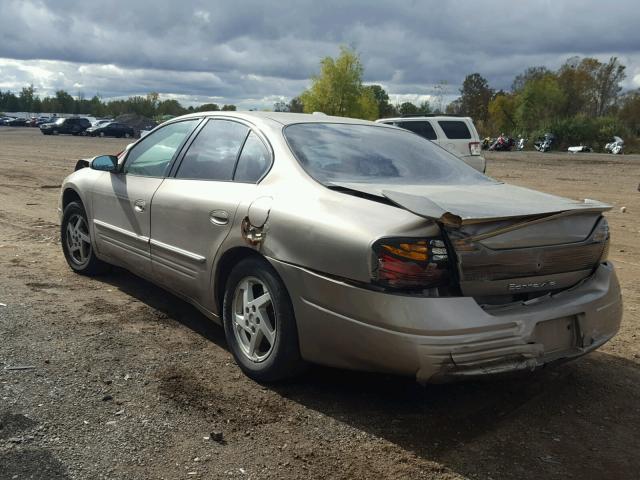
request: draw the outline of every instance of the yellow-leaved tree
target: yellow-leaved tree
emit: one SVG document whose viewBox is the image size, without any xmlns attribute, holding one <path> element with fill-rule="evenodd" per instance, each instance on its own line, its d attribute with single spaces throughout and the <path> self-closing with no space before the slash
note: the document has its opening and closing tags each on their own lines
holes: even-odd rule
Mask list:
<svg viewBox="0 0 640 480">
<path fill-rule="evenodd" d="M 362 84 L 363 66 L 357 53 L 353 50 L 342 46 L 341 51 L 337 58 L 326 57 L 321 60 L 321 68 L 320 73 L 312 78 L 312 86 L 299 97 L 303 104 L 305 113 L 320 112 L 332 115 L 373 120 L 378 118 L 378 105 L 373 91 Z"/>
</svg>

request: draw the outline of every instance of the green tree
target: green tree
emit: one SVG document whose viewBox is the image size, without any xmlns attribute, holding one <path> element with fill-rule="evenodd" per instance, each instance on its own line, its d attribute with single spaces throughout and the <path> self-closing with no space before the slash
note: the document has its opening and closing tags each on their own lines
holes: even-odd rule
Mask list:
<svg viewBox="0 0 640 480">
<path fill-rule="evenodd" d="M 332 115 L 360 118 L 374 119 L 378 117 L 377 105 L 372 91 L 362 86 L 363 67 L 356 52 L 345 47 L 341 47 L 341 54 L 335 59 L 328 57 L 322 58 L 320 74 L 313 77 L 311 87 L 300 95 L 306 113 L 317 111 Z"/>
<path fill-rule="evenodd" d="M 538 128 L 542 127 L 550 122 L 559 118 L 564 106 L 566 98 L 558 83 L 557 77 L 553 74 L 548 74 L 543 77 L 531 80 L 527 82 L 519 95 L 519 104 L 516 110 L 516 114 L 519 124 L 525 131 L 530 132 Z"/>
<path fill-rule="evenodd" d="M 516 93 L 521 91 L 528 82 L 534 80 L 542 78 L 548 74 L 552 73 L 547 67 L 543 66 L 536 66 L 527 68 L 523 73 L 516 76 L 512 84 L 511 90 Z"/>
<path fill-rule="evenodd" d="M 396 114 L 395 110 L 393 106 L 389 101 L 389 97 L 386 91 L 379 85 L 369 85 L 363 88 L 368 89 L 372 92 L 375 99 L 377 105 L 378 111 L 378 115 L 382 118 L 394 116 Z"/>
<path fill-rule="evenodd" d="M 502 92 L 498 92 L 490 102 L 488 106 L 489 119 L 488 123 L 485 127 L 493 131 L 510 132 L 517 130 L 517 120 L 516 111 L 518 104 L 518 98 L 517 94 L 513 94 Z"/>
<path fill-rule="evenodd" d="M 398 107 L 398 111 L 400 115 L 417 115 L 419 112 L 419 107 L 414 104 L 411 102 L 404 102 Z"/>
<path fill-rule="evenodd" d="M 19 100 L 19 108 L 21 111 L 30 112 L 34 111 L 33 107 L 35 98 L 35 90 L 32 84 L 22 88 L 18 98 Z"/>
<path fill-rule="evenodd" d="M 623 125 L 628 129 L 632 135 L 640 136 L 640 89 L 628 93 L 622 98 L 620 108 L 618 112 L 618 116 Z"/>
<path fill-rule="evenodd" d="M 194 110 L 200 112 L 205 111 L 218 111 L 221 109 L 220 108 L 217 104 L 213 103 L 207 103 L 201 105 Z"/>
<path fill-rule="evenodd" d="M 288 111 L 294 113 L 303 113 L 304 111 L 304 105 L 301 100 L 300 97 L 293 97 L 288 104 Z"/>
<path fill-rule="evenodd" d="M 236 111 L 236 106 L 231 104 L 226 104 L 220 109 L 223 111 Z"/>
<path fill-rule="evenodd" d="M 472 118 L 474 121 L 486 121 L 488 114 L 488 105 L 494 93 L 488 84 L 487 80 L 478 73 L 474 73 L 467 76 L 464 81 L 460 90 L 461 96 L 461 113 Z"/>
<path fill-rule="evenodd" d="M 168 100 L 159 101 L 156 110 L 156 115 L 165 116 L 163 115 L 178 116 L 183 114 L 187 112 L 184 107 L 175 99 L 166 99 Z"/>
<path fill-rule="evenodd" d="M 611 57 L 606 64 L 601 64 L 595 75 L 595 83 L 596 115 L 599 116 L 605 115 L 610 108 L 615 104 L 622 89 L 620 84 L 626 76 L 625 71 L 625 66 L 619 63 L 617 57 Z"/>
<path fill-rule="evenodd" d="M 63 90 L 59 90 L 55 92 L 55 104 L 57 108 L 52 111 L 56 112 L 69 113 L 73 113 L 75 102 L 74 98 L 67 92 Z"/>
</svg>

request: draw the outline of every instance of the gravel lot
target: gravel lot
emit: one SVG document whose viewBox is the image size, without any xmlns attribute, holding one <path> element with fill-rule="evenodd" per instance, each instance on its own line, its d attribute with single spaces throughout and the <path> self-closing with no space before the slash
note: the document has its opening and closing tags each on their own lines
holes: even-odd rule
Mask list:
<svg viewBox="0 0 640 480">
<path fill-rule="evenodd" d="M 488 174 L 505 181 L 572 197 L 600 199 L 616 206 L 609 216 L 613 238 L 611 254 L 624 289 L 625 313 L 621 333 L 599 351 L 570 364 L 519 379 L 421 387 L 408 379 L 316 368 L 298 383 L 266 388 L 243 377 L 226 348 L 223 332 L 190 306 L 154 286 L 120 269 L 95 280 L 71 274 L 60 250 L 56 208 L 60 182 L 72 170 L 78 158 L 120 151 L 127 141 L 66 136 L 44 137 L 36 129 L 0 127 L 0 436 L 0 479 L 56 479 L 304 478 L 441 479 L 638 478 L 640 471 L 640 288 L 637 280 L 640 273 L 640 156 L 571 155 L 515 152 L 489 155 Z"/>
</svg>

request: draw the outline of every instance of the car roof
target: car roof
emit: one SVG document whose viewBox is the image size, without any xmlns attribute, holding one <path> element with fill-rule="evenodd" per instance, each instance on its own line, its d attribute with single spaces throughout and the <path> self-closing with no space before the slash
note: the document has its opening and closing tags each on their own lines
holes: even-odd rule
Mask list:
<svg viewBox="0 0 640 480">
<path fill-rule="evenodd" d="M 301 113 L 279 112 L 247 111 L 205 111 L 186 115 L 172 119 L 173 120 L 193 117 L 210 116 L 227 116 L 231 118 L 240 118 L 250 121 L 253 119 L 267 119 L 284 125 L 288 125 L 298 123 L 332 123 L 361 124 L 376 125 L 375 122 L 365 120 L 343 117 L 326 115 L 322 113 L 305 114 Z"/>
<path fill-rule="evenodd" d="M 455 120 L 464 121 L 471 120 L 470 117 L 451 116 L 441 115 L 415 116 L 412 115 L 408 116 L 394 117 L 386 118 L 382 118 L 375 121 L 378 123 L 393 121 L 415 121 L 434 120 L 438 121 L 443 120 Z"/>
</svg>

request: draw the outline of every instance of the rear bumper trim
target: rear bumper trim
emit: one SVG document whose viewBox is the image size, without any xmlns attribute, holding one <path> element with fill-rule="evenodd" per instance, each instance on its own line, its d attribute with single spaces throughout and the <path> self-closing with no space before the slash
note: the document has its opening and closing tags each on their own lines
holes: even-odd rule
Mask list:
<svg viewBox="0 0 640 480">
<path fill-rule="evenodd" d="M 342 368 L 386 372 L 415 376 L 419 381 L 438 381 L 512 371 L 530 370 L 552 362 L 578 357 L 599 347 L 615 335 L 619 328 L 622 312 L 620 290 L 613 266 L 609 263 L 602 264 L 593 275 L 576 287 L 528 305 L 517 305 L 498 311 L 485 311 L 470 297 L 432 298 L 391 294 L 366 290 L 289 264 L 269 259 L 284 280 L 292 299 L 297 321 L 301 354 L 308 361 Z M 542 336 L 536 326 L 543 322 L 570 319 L 576 322 L 576 341 L 567 336 L 566 345 L 553 341 L 553 331 Z"/>
</svg>

